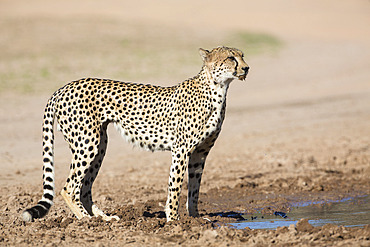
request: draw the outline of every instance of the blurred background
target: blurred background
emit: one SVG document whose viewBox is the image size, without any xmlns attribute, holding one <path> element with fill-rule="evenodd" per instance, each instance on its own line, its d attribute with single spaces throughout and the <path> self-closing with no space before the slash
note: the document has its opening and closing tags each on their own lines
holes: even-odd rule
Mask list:
<svg viewBox="0 0 370 247">
<path fill-rule="evenodd" d="M 0 3 L 0 25 L 1 30 L 0 47 L 0 92 L 39 93 L 50 92 L 56 89 L 65 82 L 82 77 L 91 76 L 120 79 L 127 81 L 145 81 L 162 84 L 172 84 L 183 80 L 196 74 L 201 65 L 197 49 L 200 47 L 210 49 L 219 45 L 234 46 L 244 51 L 252 69 L 250 84 L 269 83 L 273 88 L 279 80 L 290 87 L 294 85 L 304 86 L 301 79 L 311 77 L 320 92 L 319 81 L 324 74 L 340 80 L 335 83 L 343 87 L 345 77 L 365 72 L 358 71 L 357 65 L 369 59 L 370 32 L 368 26 L 370 22 L 370 5 L 368 1 L 361 0 L 349 1 L 284 1 L 236 1 L 226 4 L 222 1 L 163 1 L 157 2 L 141 0 L 137 1 L 9 1 L 5 0 Z M 262 68 L 254 61 L 262 56 L 272 62 L 278 61 L 267 68 Z M 358 82 L 352 81 L 352 86 Z"/>
</svg>

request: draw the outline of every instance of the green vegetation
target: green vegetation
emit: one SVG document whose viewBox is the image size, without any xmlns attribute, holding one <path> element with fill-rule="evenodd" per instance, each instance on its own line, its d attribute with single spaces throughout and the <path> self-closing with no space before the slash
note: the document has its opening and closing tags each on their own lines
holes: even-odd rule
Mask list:
<svg viewBox="0 0 370 247">
<path fill-rule="evenodd" d="M 262 33 L 245 32 L 241 32 L 234 35 L 234 38 L 232 43 L 237 47 L 243 50 L 249 54 L 250 55 L 254 55 L 262 53 L 273 53 L 277 51 L 282 45 L 282 41 L 281 41 L 277 38 L 274 36 L 268 34 Z"/>
<path fill-rule="evenodd" d="M 50 93 L 69 81 L 85 77 L 98 77 L 129 81 L 139 81 L 164 85 L 171 85 L 194 75 L 200 70 L 201 61 L 197 52 L 200 47 L 208 49 L 221 45 L 236 47 L 244 51 L 247 57 L 253 56 L 263 53 L 275 53 L 283 44 L 276 38 L 268 34 L 248 32 L 216 33 L 187 30 L 172 29 L 158 26 L 135 26 L 113 21 L 94 21 L 90 19 L 66 20 L 54 20 L 36 19 L 25 22 L 15 19 L 7 22 L 0 22 L 0 29 L 4 31 L 4 38 L 0 40 L 0 93 L 12 92 L 25 93 Z"/>
</svg>

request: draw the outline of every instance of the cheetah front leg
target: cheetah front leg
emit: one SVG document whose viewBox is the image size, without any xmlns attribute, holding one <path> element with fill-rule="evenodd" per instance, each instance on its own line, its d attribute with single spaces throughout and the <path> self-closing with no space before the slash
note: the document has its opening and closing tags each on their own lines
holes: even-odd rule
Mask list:
<svg viewBox="0 0 370 247">
<path fill-rule="evenodd" d="M 198 204 L 199 192 L 202 175 L 204 168 L 206 158 L 208 154 L 208 149 L 197 148 L 191 155 L 188 167 L 188 194 L 186 206 L 188 211 L 189 215 L 195 217 L 199 216 L 198 209 Z"/>
<path fill-rule="evenodd" d="M 172 151 L 172 164 L 170 170 L 169 182 L 168 187 L 168 195 L 165 210 L 167 221 L 178 220 L 179 216 L 178 215 L 179 199 L 185 171 L 188 163 L 188 153 L 182 148 Z"/>
<path fill-rule="evenodd" d="M 215 132 L 214 134 L 209 137 L 190 154 L 188 169 L 188 196 L 186 205 L 189 215 L 195 217 L 199 216 L 198 207 L 198 203 L 200 188 L 201 180 L 205 164 L 206 159 L 218 136 L 219 132 Z"/>
</svg>

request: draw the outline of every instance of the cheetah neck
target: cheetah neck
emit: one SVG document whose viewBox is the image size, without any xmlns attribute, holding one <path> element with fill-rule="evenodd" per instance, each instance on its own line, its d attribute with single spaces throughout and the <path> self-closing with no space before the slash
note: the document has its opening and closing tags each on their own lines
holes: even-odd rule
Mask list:
<svg viewBox="0 0 370 247">
<path fill-rule="evenodd" d="M 205 65 L 199 73 L 200 77 L 200 78 L 204 78 L 206 79 L 205 83 L 208 85 L 210 92 L 211 90 L 211 94 L 213 109 L 213 114 L 217 115 L 219 120 L 218 122 L 222 123 L 224 116 L 226 104 L 226 98 L 228 90 L 230 84 L 233 79 L 231 78 L 214 78 Z"/>
<path fill-rule="evenodd" d="M 232 80 L 224 81 L 220 83 L 213 78 L 212 75 L 205 66 L 204 66 L 198 75 L 199 80 L 205 97 L 212 106 L 207 110 L 203 112 L 205 120 L 205 126 L 207 126 L 207 132 L 200 132 L 199 134 L 204 140 L 209 136 L 218 135 L 218 133 L 221 128 L 224 118 L 225 114 L 226 102 L 226 98 L 229 85 Z"/>
<path fill-rule="evenodd" d="M 202 68 L 202 69 L 199 74 L 201 78 L 202 77 L 205 78 L 209 85 L 215 85 L 215 87 L 218 87 L 223 88 L 227 91 L 228 88 L 230 83 L 232 82 L 234 78 L 232 78 L 221 76 L 214 77 L 206 66 L 204 65 Z"/>
</svg>

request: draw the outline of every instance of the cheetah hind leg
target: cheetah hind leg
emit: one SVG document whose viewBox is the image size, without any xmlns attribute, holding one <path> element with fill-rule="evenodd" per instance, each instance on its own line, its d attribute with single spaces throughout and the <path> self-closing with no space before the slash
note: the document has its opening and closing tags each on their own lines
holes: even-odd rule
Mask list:
<svg viewBox="0 0 370 247">
<path fill-rule="evenodd" d="M 92 166 L 97 170 L 93 170 L 87 174 L 86 175 L 82 183 L 83 184 L 81 190 L 81 201 L 83 206 L 89 213 L 92 216 L 98 217 L 101 216 L 103 220 L 108 221 L 114 219 L 118 221 L 120 218 L 117 216 L 109 216 L 105 214 L 102 210 L 98 208 L 96 204 L 93 202 L 91 193 L 93 181 L 95 180 L 97 174 L 100 167 L 101 161 L 98 165 L 92 164 Z"/>
<path fill-rule="evenodd" d="M 121 219 L 119 217 L 114 215 L 110 216 L 107 215 L 100 209 L 94 204 L 92 206 L 92 211 L 94 215 L 94 216 L 99 217 L 97 216 L 101 216 L 103 220 L 108 221 L 112 221 L 110 220 L 114 219 L 118 221 Z"/>
<path fill-rule="evenodd" d="M 85 209 L 86 212 L 81 211 L 81 210 L 77 204 L 75 203 L 73 203 L 71 196 L 63 189 L 60 194 L 61 194 L 67 205 L 75 216 L 78 218 L 76 219 L 81 219 L 84 217 L 91 217 L 87 212 Z"/>
<path fill-rule="evenodd" d="M 82 182 L 81 195 L 81 201 L 85 209 L 92 215 L 96 217 L 101 216 L 103 220 L 109 221 L 113 219 L 117 220 L 121 219 L 117 216 L 109 216 L 107 215 L 93 203 L 91 192 L 93 183 L 97 175 L 102 163 L 105 154 L 108 141 L 106 130 L 106 125 L 103 125 L 100 134 L 101 137 L 98 149 L 98 153 L 92 162 L 89 167 L 89 172 L 85 176 Z"/>
<path fill-rule="evenodd" d="M 64 189 L 63 191 L 62 189 L 61 194 L 67 205 L 75 215 L 78 219 L 83 219 L 81 218 L 86 217 L 91 218 L 91 217 L 88 213 L 87 215 L 87 210 L 84 214 L 80 209 L 77 204 L 73 203 L 70 196 L 69 196 Z M 91 207 L 92 213 L 95 217 L 101 216 L 103 220 L 108 221 L 114 219 L 118 221 L 120 218 L 117 216 L 109 216 L 107 215 L 100 209 L 94 204 L 93 203 Z"/>
</svg>

